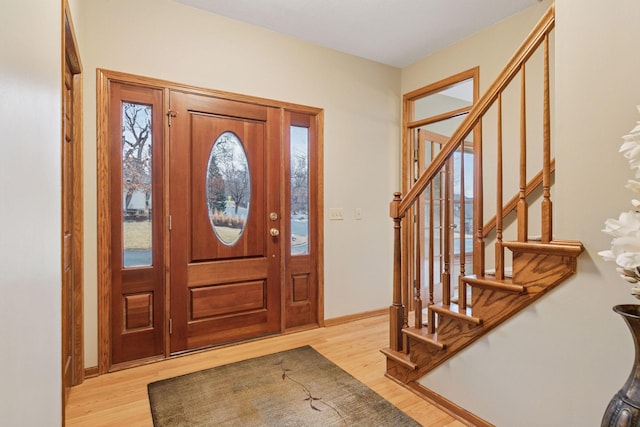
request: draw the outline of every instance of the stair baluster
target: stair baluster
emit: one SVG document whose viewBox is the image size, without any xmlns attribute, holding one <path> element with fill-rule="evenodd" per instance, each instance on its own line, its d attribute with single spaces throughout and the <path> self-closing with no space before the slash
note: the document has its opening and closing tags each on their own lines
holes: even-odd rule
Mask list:
<svg viewBox="0 0 640 427">
<path fill-rule="evenodd" d="M 428 262 L 428 272 L 429 294 L 429 307 L 435 303 L 434 298 L 435 283 L 434 260 L 434 235 L 433 230 L 435 229 L 434 208 L 434 186 L 433 183 L 428 185 L 429 203 L 429 234 L 428 245 L 429 249 L 428 253 L 429 257 Z M 427 325 L 429 334 L 433 334 L 435 331 L 435 313 L 428 307 L 428 314 Z M 430 146 L 430 158 L 433 159 L 434 155 L 434 147 L 432 143 Z"/>
<path fill-rule="evenodd" d="M 459 255 L 458 297 L 460 310 L 466 310 L 467 304 L 466 284 L 462 279 L 465 275 L 466 253 L 466 223 L 465 219 L 466 207 L 465 182 L 465 143 L 461 144 L 460 166 L 459 211 L 459 237 L 458 241 L 460 246 Z"/>
<path fill-rule="evenodd" d="M 393 200 L 390 205 L 390 215 L 393 219 L 394 223 L 394 259 L 393 282 L 393 301 L 390 310 L 390 348 L 394 351 L 402 351 L 402 344 L 403 340 L 401 331 L 403 323 L 404 309 L 402 302 L 401 275 L 402 264 L 401 241 L 401 218 L 398 207 L 401 200 L 401 193 L 395 192 Z"/>
<path fill-rule="evenodd" d="M 549 35 L 546 34 L 544 40 L 544 68 L 543 121 L 543 189 L 542 212 L 541 219 L 542 223 L 541 227 L 542 243 L 549 243 L 553 239 L 552 234 L 552 203 L 550 199 L 551 172 L 550 125 L 550 105 L 549 82 Z"/>
<path fill-rule="evenodd" d="M 452 160 L 450 157 L 445 166 L 443 193 L 443 214 L 441 217 L 443 220 L 442 226 L 443 240 L 443 260 L 444 264 L 441 283 L 442 289 L 442 305 L 451 305 L 451 271 L 452 247 L 452 237 L 454 226 L 452 219 L 452 196 L 453 191 Z"/>
<path fill-rule="evenodd" d="M 528 240 L 528 205 L 526 197 L 526 185 L 527 181 L 526 174 L 526 130 L 526 89 L 525 64 L 523 63 L 520 68 L 521 80 L 520 128 L 520 147 L 519 198 L 517 209 L 518 233 L 518 241 L 525 242 Z"/>
<path fill-rule="evenodd" d="M 503 202 L 503 162 L 502 139 L 502 95 L 500 94 L 497 100 L 497 116 L 498 120 L 497 131 L 497 162 L 496 166 L 497 182 L 497 189 L 496 193 L 497 197 L 497 212 L 502 212 Z M 496 232 L 495 255 L 495 278 L 501 281 L 504 277 L 504 258 L 503 233 L 503 215 L 499 214 L 496 217 Z"/>
<path fill-rule="evenodd" d="M 473 274 L 480 276 L 484 276 L 485 266 L 484 224 L 483 220 L 484 216 L 483 179 L 483 164 L 482 121 L 479 121 L 476 126 L 476 133 L 477 137 L 474 137 L 474 210 L 473 216 L 474 220 L 473 266 Z"/>
</svg>

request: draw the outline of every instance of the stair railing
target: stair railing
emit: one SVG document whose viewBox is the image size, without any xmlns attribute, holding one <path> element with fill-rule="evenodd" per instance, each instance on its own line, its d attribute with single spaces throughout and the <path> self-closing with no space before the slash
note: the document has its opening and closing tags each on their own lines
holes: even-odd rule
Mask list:
<svg viewBox="0 0 640 427">
<path fill-rule="evenodd" d="M 520 124 L 518 193 L 515 208 L 517 212 L 517 240 L 525 243 L 528 239 L 528 204 L 527 197 L 531 190 L 527 178 L 527 137 L 526 64 L 539 47 L 543 46 L 543 76 L 542 159 L 542 183 L 541 222 L 542 243 L 549 243 L 552 239 L 552 204 L 550 194 L 552 164 L 550 142 L 549 49 L 549 35 L 555 26 L 554 8 L 552 4 L 486 92 L 471 109 L 466 117 L 404 196 L 396 192 L 390 206 L 390 214 L 394 223 L 394 248 L 393 301 L 390 307 L 390 350 L 408 353 L 409 349 L 401 330 L 409 325 L 407 308 L 409 295 L 409 283 L 415 281 L 416 310 L 415 327 L 422 328 L 420 284 L 420 267 L 409 266 L 407 254 L 411 251 L 415 254 L 417 249 L 408 245 L 403 239 L 403 224 L 407 226 L 407 213 L 412 211 L 411 220 L 419 208 L 419 198 L 424 197 L 430 198 L 432 208 L 434 197 L 434 178 L 443 177 L 439 183 L 440 190 L 451 195 L 453 186 L 451 173 L 455 151 L 464 152 L 464 141 L 475 128 L 481 129 L 486 114 L 495 104 L 497 109 L 497 126 L 495 252 L 496 278 L 504 278 L 503 215 L 503 179 L 502 94 L 516 76 L 520 75 Z M 477 137 L 474 141 L 474 201 L 473 274 L 484 275 L 485 266 L 484 243 L 486 226 L 483 221 L 483 204 L 482 139 Z M 453 223 L 451 199 L 445 197 L 440 205 L 439 234 L 443 263 L 440 274 L 442 286 L 442 305 L 451 306 L 451 262 L 453 255 L 451 239 L 452 230 L 459 225 Z M 467 311 L 466 290 L 460 278 L 465 274 L 464 262 L 459 270 L 458 285 L 458 311 Z M 430 309 L 427 323 L 429 335 L 436 332 L 435 316 Z M 459 241 L 460 256 L 465 257 L 466 248 L 462 237 Z M 433 277 L 429 277 L 430 304 L 433 304 Z M 431 222 L 429 234 L 430 240 L 436 234 Z M 464 203 L 461 203 L 462 214 L 458 217 L 464 219 Z M 459 233 L 464 236 L 465 231 L 462 225 Z M 429 272 L 434 268 L 430 259 Z M 465 194 L 463 182 L 461 193 Z M 415 242 L 421 239 L 406 239 Z M 414 231 L 421 228 L 411 226 Z"/>
</svg>

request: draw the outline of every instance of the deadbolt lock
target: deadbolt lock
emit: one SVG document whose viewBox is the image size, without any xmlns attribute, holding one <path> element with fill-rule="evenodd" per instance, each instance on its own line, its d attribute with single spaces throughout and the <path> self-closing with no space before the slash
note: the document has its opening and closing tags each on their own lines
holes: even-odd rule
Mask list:
<svg viewBox="0 0 640 427">
<path fill-rule="evenodd" d="M 277 220 L 278 218 L 278 214 L 275 212 L 271 212 L 269 216 L 269 218 L 273 221 Z"/>
</svg>

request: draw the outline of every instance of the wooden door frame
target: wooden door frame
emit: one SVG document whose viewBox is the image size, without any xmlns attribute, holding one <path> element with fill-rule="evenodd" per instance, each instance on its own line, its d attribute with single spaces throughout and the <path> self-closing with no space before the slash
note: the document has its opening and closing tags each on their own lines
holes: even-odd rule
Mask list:
<svg viewBox="0 0 640 427">
<path fill-rule="evenodd" d="M 318 108 L 210 89 L 176 83 L 164 80 L 104 69 L 96 69 L 97 130 L 97 214 L 98 320 L 98 375 L 109 372 L 112 365 L 110 351 L 110 308 L 111 294 L 110 289 L 111 277 L 110 254 L 111 231 L 109 213 L 111 196 L 109 188 L 110 176 L 110 163 L 108 134 L 109 108 L 109 86 L 112 82 L 164 89 L 164 111 L 169 111 L 169 91 L 173 90 L 278 108 L 284 111 L 298 112 L 315 116 L 318 130 L 317 153 L 318 164 L 317 213 L 318 231 L 317 256 L 318 304 L 318 325 L 324 326 L 324 302 L 323 211 L 324 207 L 323 176 L 323 126 L 324 110 Z M 169 295 L 170 271 L 166 267 L 165 282 L 165 323 L 169 322 Z M 168 219 L 169 205 L 169 192 L 168 174 L 165 174 L 163 194 L 164 200 L 164 214 Z M 164 134 L 163 149 L 168 153 L 169 135 L 168 115 L 164 115 Z M 170 357 L 169 325 L 165 324 L 165 335 L 164 339 L 165 359 Z M 169 233 L 164 233 L 165 266 L 167 265 L 170 248 Z M 167 171 L 169 156 L 164 156 L 164 166 Z M 288 245 L 281 245 L 282 260 Z M 281 319 L 285 315 L 283 306 Z"/>
<path fill-rule="evenodd" d="M 73 235 L 71 255 L 74 274 L 72 283 L 73 319 L 73 325 L 71 333 L 73 337 L 73 364 L 72 368 L 73 385 L 81 384 L 84 380 L 84 343 L 83 300 L 84 296 L 83 265 L 84 235 L 83 206 L 83 151 L 82 118 L 82 66 L 70 10 L 67 0 L 62 1 L 61 19 L 61 88 L 63 92 L 61 100 L 61 111 L 64 112 L 65 70 L 67 61 L 70 65 L 70 70 L 72 74 L 73 96 L 72 132 L 73 136 L 73 150 L 72 154 L 73 172 L 71 176 L 73 183 L 72 209 L 73 213 Z M 65 136 L 64 121 L 62 121 L 61 132 L 61 146 L 65 145 Z M 65 323 L 65 318 L 68 314 L 63 306 L 61 312 L 61 326 Z M 62 415 L 64 420 L 65 407 L 64 389 L 64 383 L 62 387 L 63 399 Z M 61 257 L 61 281 L 64 273 L 63 257 Z M 61 201 L 65 197 L 61 188 Z M 61 231 L 63 226 L 61 217 Z M 61 212 L 64 204 L 61 203 Z M 60 366 L 63 371 L 65 366 Z"/>
<path fill-rule="evenodd" d="M 404 94 L 402 106 L 402 141 L 401 164 L 401 183 L 402 193 L 406 194 L 414 183 L 414 161 L 416 161 L 416 150 L 414 138 L 415 130 L 425 125 L 452 118 L 469 112 L 479 97 L 479 67 L 477 66 Z M 437 116 L 416 118 L 413 117 L 415 111 L 414 104 L 417 100 L 441 91 L 467 79 L 473 79 L 473 101 L 469 106 L 439 114 Z M 412 216 L 408 215 L 403 218 L 402 231 L 402 239 L 405 253 L 414 254 L 409 248 L 415 245 L 415 225 L 413 221 L 407 221 Z M 409 280 L 413 280 L 417 273 L 415 255 L 403 257 L 401 267 L 402 273 Z M 415 307 L 414 288 L 409 286 L 409 292 L 403 296 L 403 303 L 408 311 L 413 311 Z M 474 130 L 474 141 L 481 141 L 481 131 L 478 126 Z M 442 144 L 448 142 L 448 137 Z M 419 277 L 416 282 L 421 283 Z M 426 300 L 422 296 L 422 301 Z"/>
</svg>

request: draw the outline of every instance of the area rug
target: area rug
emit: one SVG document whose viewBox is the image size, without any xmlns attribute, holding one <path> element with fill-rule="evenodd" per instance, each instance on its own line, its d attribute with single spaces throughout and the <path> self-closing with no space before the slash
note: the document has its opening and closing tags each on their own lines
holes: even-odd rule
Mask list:
<svg viewBox="0 0 640 427">
<path fill-rule="evenodd" d="M 417 426 L 421 425 L 309 346 L 290 350 L 209 369 L 148 384 L 148 390 L 154 427 L 197 426 L 395 426 Z"/>
</svg>

